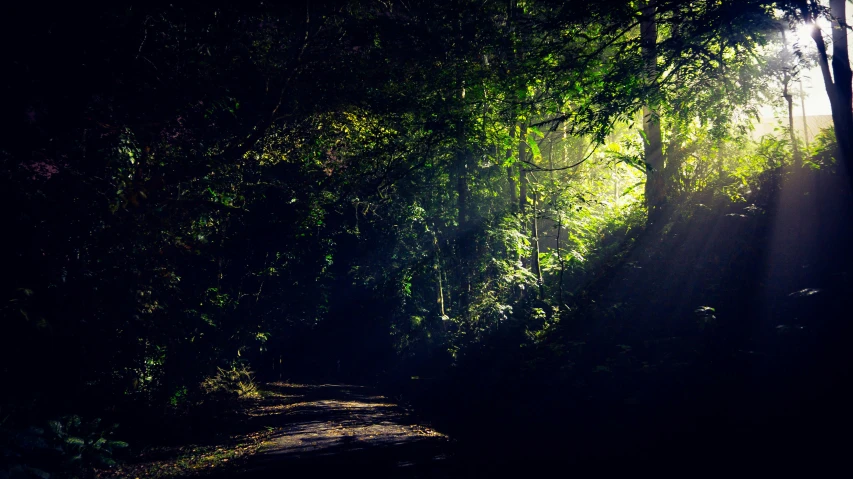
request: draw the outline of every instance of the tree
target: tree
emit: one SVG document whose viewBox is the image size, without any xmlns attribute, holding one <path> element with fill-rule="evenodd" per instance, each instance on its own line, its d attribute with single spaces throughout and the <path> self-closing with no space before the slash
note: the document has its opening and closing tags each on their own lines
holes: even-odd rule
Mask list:
<svg viewBox="0 0 853 479">
<path fill-rule="evenodd" d="M 643 114 L 644 148 L 647 177 L 645 191 L 646 204 L 649 210 L 650 219 L 656 217 L 663 205 L 667 193 L 665 185 L 663 144 L 662 140 L 659 113 L 655 111 L 654 103 L 643 106 Z M 645 69 L 644 74 L 649 88 L 656 88 L 658 72 L 657 63 L 658 59 L 657 50 L 658 33 L 656 15 L 657 6 L 655 0 L 647 0 L 640 8 L 641 45 L 643 60 Z M 660 93 L 652 93 L 650 96 L 654 102 L 658 99 Z"/>
<path fill-rule="evenodd" d="M 769 60 L 768 67 L 782 86 L 782 97 L 785 101 L 787 107 L 788 125 L 788 135 L 793 151 L 794 162 L 796 166 L 802 166 L 802 158 L 795 132 L 793 110 L 793 83 L 801 80 L 800 76 L 802 69 L 806 64 L 803 58 L 795 52 L 789 41 L 785 26 L 781 26 L 780 33 L 782 40 L 781 48 L 777 54 Z"/>
<path fill-rule="evenodd" d="M 827 62 L 827 53 L 821 30 L 815 26 L 812 35 L 818 48 L 819 62 L 824 79 L 825 86 L 830 99 L 836 134 L 841 155 L 847 167 L 848 173 L 853 175 L 853 75 L 850 63 L 848 45 L 848 32 L 849 26 L 846 21 L 846 0 L 830 0 L 829 4 L 832 28 L 832 73 L 830 74 Z"/>
<path fill-rule="evenodd" d="M 800 0 L 784 2 L 785 11 L 792 22 L 799 21 L 811 26 L 811 35 L 817 50 L 817 58 L 831 107 L 835 133 L 841 158 L 847 169 L 848 174 L 853 175 L 853 111 L 853 73 L 851 69 L 848 46 L 848 32 L 849 26 L 846 21 L 846 0 L 830 0 L 828 7 L 822 5 L 816 0 Z M 831 26 L 831 59 L 824 34 L 817 22 L 819 18 L 827 18 Z"/>
</svg>

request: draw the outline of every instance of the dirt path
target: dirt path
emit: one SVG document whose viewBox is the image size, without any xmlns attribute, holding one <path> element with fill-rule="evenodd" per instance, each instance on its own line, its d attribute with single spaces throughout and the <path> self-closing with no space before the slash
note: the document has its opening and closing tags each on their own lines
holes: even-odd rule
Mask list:
<svg viewBox="0 0 853 479">
<path fill-rule="evenodd" d="M 361 471 L 368 472 L 375 477 L 447 477 L 451 460 L 451 443 L 445 435 L 418 423 L 405 408 L 365 386 L 324 384 L 320 385 L 301 385 L 274 383 L 266 387 L 272 394 L 249 412 L 253 423 L 271 433 L 258 452 L 248 461 L 240 477 L 277 477 L 281 474 L 304 470 L 313 474 L 336 471 L 351 473 Z"/>
<path fill-rule="evenodd" d="M 147 479 L 206 478 L 326 477 L 334 473 L 357 474 L 374 477 L 451 477 L 451 468 L 458 472 L 454 444 L 448 437 L 420 423 L 407 408 L 367 387 L 354 385 L 269 383 L 265 385 L 260 397 L 247 399 L 232 413 L 206 415 L 202 413 L 186 422 L 186 439 L 176 438 L 169 434 L 159 435 L 163 442 L 142 447 L 116 468 L 99 469 L 94 472 L 100 479 L 127 478 Z"/>
</svg>

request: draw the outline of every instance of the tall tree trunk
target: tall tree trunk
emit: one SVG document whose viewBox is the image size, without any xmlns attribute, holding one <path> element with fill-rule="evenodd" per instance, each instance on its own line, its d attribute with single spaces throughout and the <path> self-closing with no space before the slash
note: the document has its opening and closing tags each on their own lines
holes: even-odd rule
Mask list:
<svg viewBox="0 0 853 479">
<path fill-rule="evenodd" d="M 515 212 L 518 204 L 517 193 L 517 183 L 515 177 L 514 168 L 512 164 L 506 168 L 509 193 L 510 212 Z M 513 145 L 515 137 L 516 127 L 514 115 L 510 122 L 510 146 L 506 152 L 506 157 L 508 161 L 513 155 Z"/>
<path fill-rule="evenodd" d="M 834 81 L 837 93 L 837 106 L 832 109 L 837 111 L 834 115 L 835 129 L 840 149 L 848 170 L 848 174 L 853 175 L 853 71 L 850 64 L 848 45 L 848 31 L 849 26 L 846 21 L 846 6 L 847 0 L 829 0 L 830 8 L 834 17 L 832 34 L 833 48 L 832 62 Z"/>
<path fill-rule="evenodd" d="M 544 284 L 541 271 L 539 256 L 540 251 L 539 238 L 538 215 L 538 191 L 534 190 L 533 195 L 532 235 L 531 238 L 532 242 L 531 261 L 533 272 L 537 279 L 539 295 L 539 299 L 544 299 Z"/>
<path fill-rule="evenodd" d="M 549 146 L 549 163 L 552 195 L 551 200 L 551 209 L 557 223 L 556 236 L 556 252 L 558 261 L 560 268 L 558 280 L 558 308 L 562 309 L 564 304 L 564 288 L 563 284 L 564 270 L 564 262 L 561 250 L 560 236 L 562 232 L 562 216 L 560 211 L 558 211 L 558 200 L 557 185 L 554 173 L 554 164 L 553 151 L 554 141 L 552 140 Z M 566 130 L 566 126 L 564 123 L 563 127 L 562 138 L 563 164 L 565 167 L 565 143 L 567 135 Z"/>
<path fill-rule="evenodd" d="M 806 113 L 805 100 L 805 96 L 802 79 L 800 79 L 799 82 L 800 99 L 801 107 L 802 119 L 804 134 L 805 148 L 807 152 L 809 149 L 809 134 Z"/>
<path fill-rule="evenodd" d="M 564 296 L 564 282 L 565 264 L 561 249 L 561 244 L 560 237 L 562 233 L 562 219 L 558 213 L 556 244 L 558 260 L 560 267 L 558 282 L 558 291 L 559 307 L 561 310 L 565 307 Z"/>
<path fill-rule="evenodd" d="M 526 234 L 528 231 L 526 219 L 528 196 L 528 181 L 525 163 L 527 160 L 527 146 L 526 142 L 527 134 L 527 123 L 521 123 L 519 130 L 518 157 L 519 197 L 518 212 L 522 230 L 522 234 Z M 530 267 L 531 263 L 530 258 L 522 256 L 521 261 L 523 266 Z"/>
<path fill-rule="evenodd" d="M 783 97 L 786 101 L 788 112 L 788 131 L 793 153 L 794 165 L 798 168 L 802 166 L 802 158 L 799 149 L 795 131 L 793 111 L 793 95 L 789 89 L 793 80 L 790 70 L 784 71 L 782 82 L 783 86 Z M 784 29 L 781 30 L 784 51 L 788 52 L 788 45 L 787 36 Z"/>
<path fill-rule="evenodd" d="M 643 124 L 645 136 L 644 148 L 647 178 L 645 188 L 645 199 L 649 212 L 649 221 L 653 222 L 662 207 L 666 197 L 666 185 L 663 168 L 664 161 L 660 123 L 653 110 L 657 95 L 652 93 L 652 102 L 647 104 L 643 109 Z M 645 67 L 645 76 L 652 92 L 656 90 L 655 84 L 657 73 L 657 41 L 656 0 L 646 0 L 641 9 L 641 49 Z"/>
<path fill-rule="evenodd" d="M 468 314 L 470 283 L 470 263 L 474 248 L 472 247 L 473 235 L 469 223 L 470 218 L 469 175 L 470 149 L 468 143 L 467 126 L 463 118 L 466 110 L 465 103 L 466 92 L 464 79 L 460 75 L 456 78 L 459 97 L 459 119 L 457 123 L 456 154 L 455 165 L 457 201 L 457 223 L 456 250 L 458 255 L 460 292 L 459 293 L 459 313 L 466 318 Z"/>
<path fill-rule="evenodd" d="M 518 157 L 519 183 L 519 214 L 524 215 L 526 211 L 528 196 L 527 190 L 528 186 L 526 174 L 525 162 L 528 161 L 527 156 L 527 146 L 526 142 L 527 136 L 527 123 L 521 123 L 519 130 Z"/>
<path fill-rule="evenodd" d="M 831 71 L 826 47 L 822 33 L 816 25 L 812 32 L 812 37 L 816 44 L 818 52 L 818 59 L 831 107 L 836 137 L 840 153 L 848 174 L 853 182 L 853 74 L 849 60 L 846 17 L 846 0 L 830 0 L 829 4 L 832 17 L 832 50 Z"/>
<path fill-rule="evenodd" d="M 790 78 L 788 78 L 786 73 L 786 77 L 783 81 L 783 96 L 787 104 L 788 116 L 788 131 L 793 153 L 794 165 L 798 167 L 802 166 L 802 160 L 797 141 L 794 124 L 793 107 L 793 95 L 790 93 L 789 88 Z"/>
<path fill-rule="evenodd" d="M 442 278 L 441 257 L 438 239 L 435 230 L 435 226 L 433 223 L 432 237 L 433 235 L 434 259 L 434 269 L 436 273 L 437 281 L 437 302 L 439 306 L 442 318 L 446 315 L 445 310 L 445 306 L 444 291 Z"/>
<path fill-rule="evenodd" d="M 668 193 L 677 182 L 679 178 L 681 168 L 687 156 L 687 152 L 681 146 L 682 142 L 678 135 L 678 131 L 681 125 L 671 125 L 669 143 L 667 147 L 666 163 L 658 179 Z"/>
<path fill-rule="evenodd" d="M 473 235 L 469 223 L 469 188 L 468 180 L 469 154 L 464 130 L 460 127 L 457 149 L 457 213 L 458 232 L 457 237 L 457 250 L 459 254 L 460 272 L 460 292 L 459 296 L 460 312 L 464 317 L 467 313 L 470 284 L 470 276 L 469 265 L 471 260 Z"/>
<path fill-rule="evenodd" d="M 465 139 L 460 139 L 460 144 L 457 153 L 457 181 L 458 211 L 457 222 L 460 229 L 464 230 L 467 226 L 469 222 L 469 203 L 468 172 L 469 166 L 468 162 L 469 156 L 467 147 L 464 143 Z"/>
</svg>

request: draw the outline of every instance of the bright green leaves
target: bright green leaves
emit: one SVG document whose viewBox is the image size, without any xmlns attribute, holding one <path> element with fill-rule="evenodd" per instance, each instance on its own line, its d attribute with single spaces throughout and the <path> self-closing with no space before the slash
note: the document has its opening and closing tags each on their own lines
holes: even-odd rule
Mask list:
<svg viewBox="0 0 853 479">
<path fill-rule="evenodd" d="M 533 161 L 542 161 L 542 154 L 539 147 L 539 143 L 537 142 L 537 138 L 540 139 L 544 138 L 544 134 L 537 128 L 532 126 L 528 128 L 528 136 L 526 140 L 527 145 L 531 154 Z"/>
<path fill-rule="evenodd" d="M 637 137 L 626 136 L 621 142 L 612 142 L 607 145 L 603 152 L 606 157 L 610 158 L 636 169 L 645 176 L 648 166 L 644 159 L 643 146 L 640 142 Z"/>
<path fill-rule="evenodd" d="M 220 309 L 232 307 L 236 304 L 231 298 L 229 294 L 220 292 L 218 288 L 212 288 L 207 289 L 206 296 L 208 303 Z"/>
</svg>

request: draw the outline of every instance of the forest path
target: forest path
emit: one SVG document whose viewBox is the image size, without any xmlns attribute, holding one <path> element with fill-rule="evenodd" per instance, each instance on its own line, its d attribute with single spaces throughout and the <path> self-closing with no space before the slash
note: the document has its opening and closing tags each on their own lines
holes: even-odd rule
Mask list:
<svg viewBox="0 0 853 479">
<path fill-rule="evenodd" d="M 448 437 L 417 422 L 412 416 L 409 410 L 365 386 L 328 384 L 308 385 L 273 383 L 267 385 L 268 396 L 249 412 L 252 422 L 272 432 L 272 436 L 248 462 L 239 477 L 277 477 L 281 474 L 304 470 L 313 474 L 340 471 L 349 473 L 358 472 L 362 468 L 375 477 L 443 477 L 447 475 L 451 445 Z"/>
</svg>

